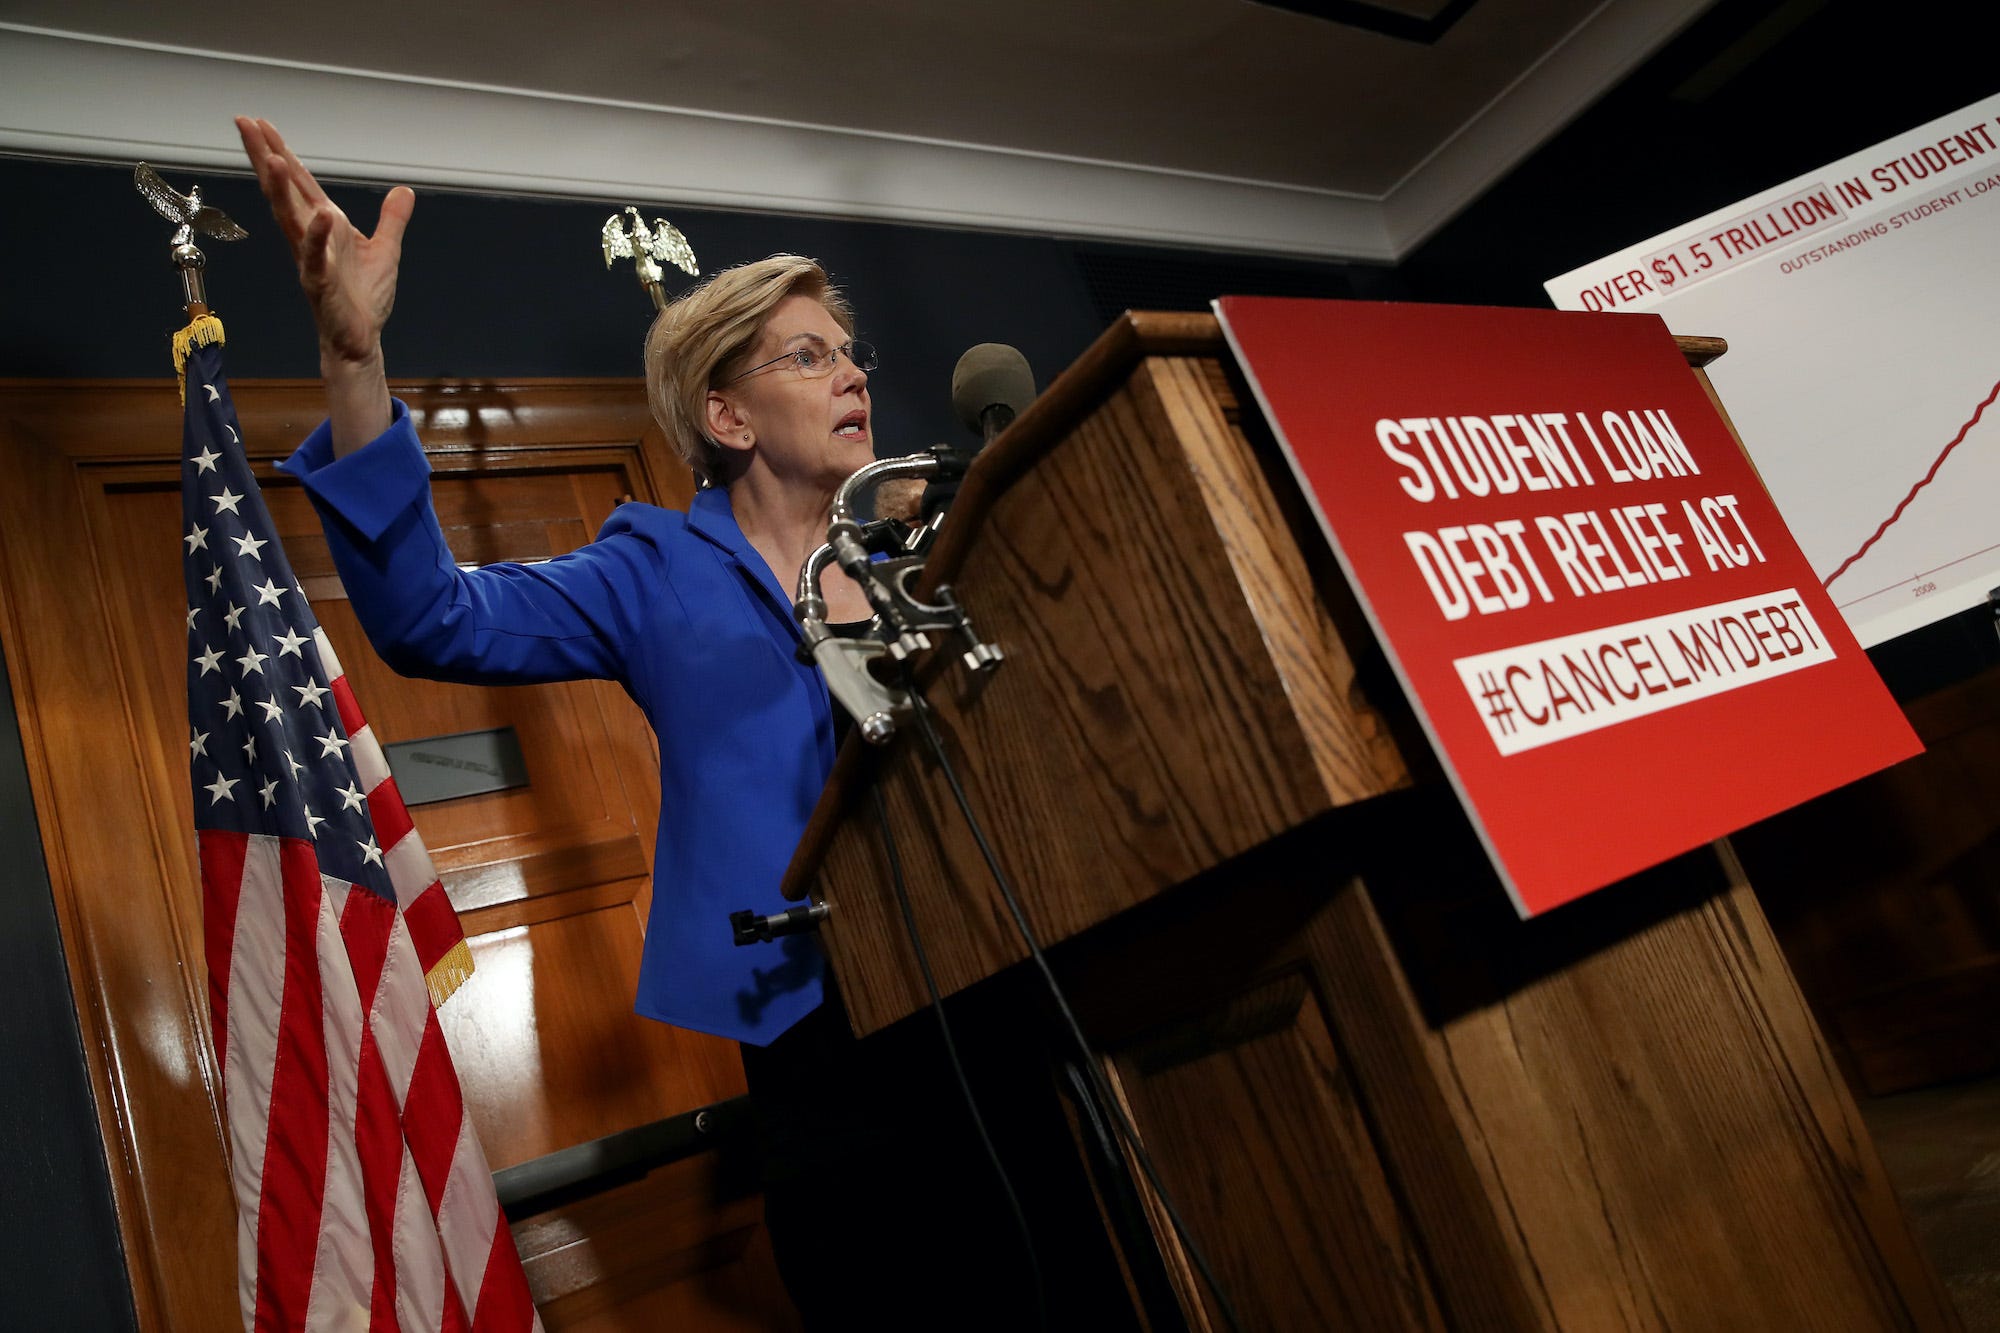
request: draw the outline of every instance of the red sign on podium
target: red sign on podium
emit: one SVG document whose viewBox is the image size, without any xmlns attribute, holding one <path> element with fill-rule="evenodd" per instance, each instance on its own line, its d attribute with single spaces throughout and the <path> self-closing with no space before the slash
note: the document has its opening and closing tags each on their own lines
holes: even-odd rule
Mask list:
<svg viewBox="0 0 2000 1333">
<path fill-rule="evenodd" d="M 1662 322 L 1655 316 L 1233 297 L 1216 302 L 1225 331 L 1335 550 L 1520 913 L 1531 916 L 1922 750 L 1921 745 L 1831 602 Z"/>
</svg>

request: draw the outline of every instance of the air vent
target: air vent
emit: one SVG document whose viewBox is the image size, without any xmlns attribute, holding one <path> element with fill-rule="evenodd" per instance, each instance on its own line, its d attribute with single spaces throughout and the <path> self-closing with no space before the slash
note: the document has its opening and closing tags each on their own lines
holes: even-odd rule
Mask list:
<svg viewBox="0 0 2000 1333">
<path fill-rule="evenodd" d="M 1260 5 L 1420 44 L 1434 44 L 1473 6 L 1473 0 L 1304 0 L 1252 0 Z"/>
</svg>

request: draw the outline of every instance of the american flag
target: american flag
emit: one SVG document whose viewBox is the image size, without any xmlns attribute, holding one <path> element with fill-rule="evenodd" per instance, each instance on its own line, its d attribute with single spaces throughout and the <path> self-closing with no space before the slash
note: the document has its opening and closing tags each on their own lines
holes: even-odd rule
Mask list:
<svg viewBox="0 0 2000 1333">
<path fill-rule="evenodd" d="M 248 466 L 221 365 L 221 327 L 208 315 L 184 333 L 183 541 L 191 763 L 213 1035 L 222 1079 L 238 1225 L 239 1294 L 245 1329 L 511 1330 L 541 1327 L 436 1017 L 426 972 L 445 990 L 471 966 L 461 930 L 334 653 L 295 580 Z"/>
</svg>

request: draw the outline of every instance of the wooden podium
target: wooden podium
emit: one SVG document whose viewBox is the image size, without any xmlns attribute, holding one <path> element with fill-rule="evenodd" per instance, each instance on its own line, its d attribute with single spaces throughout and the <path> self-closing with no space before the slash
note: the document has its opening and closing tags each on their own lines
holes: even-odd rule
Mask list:
<svg viewBox="0 0 2000 1333">
<path fill-rule="evenodd" d="M 992 446 L 965 485 L 932 562 L 1007 662 L 976 682 L 944 653 L 924 674 L 951 759 L 1119 1095 L 1247 1329 L 1855 1329 L 1958 1327 L 1940 1284 L 1919 1252 L 1862 1123 L 1727 843 L 1689 854 L 1536 921 L 1518 921 L 1425 744 L 1210 316 L 1127 314 Z M 824 936 L 857 1030 L 867 1034 L 924 1007 L 928 998 L 895 901 L 871 786 L 880 785 L 930 961 L 947 993 L 991 978 L 1035 1004 L 1020 940 L 935 762 L 908 734 L 879 753 L 850 740 L 787 883 L 832 905 Z M 1222 1326 L 1170 1231 L 1153 1229 L 1191 1329 Z M 1694 366 L 1721 349 L 1686 341 Z"/>
</svg>

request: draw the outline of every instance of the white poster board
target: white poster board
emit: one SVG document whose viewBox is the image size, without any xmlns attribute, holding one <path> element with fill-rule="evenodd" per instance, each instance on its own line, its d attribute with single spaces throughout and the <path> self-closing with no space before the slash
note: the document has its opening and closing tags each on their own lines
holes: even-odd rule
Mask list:
<svg viewBox="0 0 2000 1333">
<path fill-rule="evenodd" d="M 1709 368 L 1716 389 L 1802 550 L 1862 644 L 1871 645 L 1985 601 L 2000 579 L 2000 276 L 2000 94 L 1546 283 L 1559 309 L 1658 312 L 1676 334 L 1722 336 L 1731 350 Z"/>
</svg>

